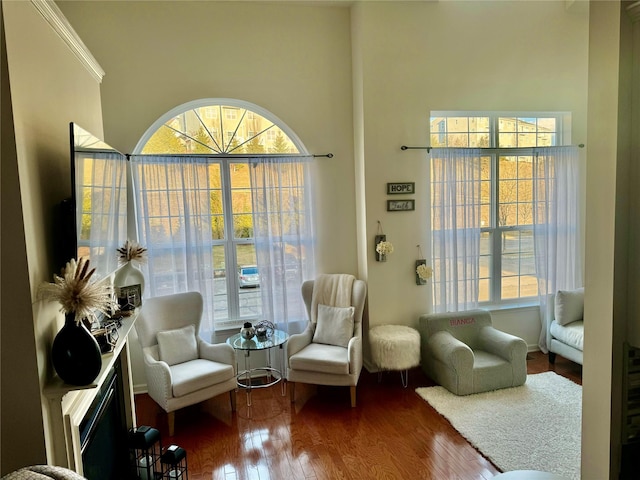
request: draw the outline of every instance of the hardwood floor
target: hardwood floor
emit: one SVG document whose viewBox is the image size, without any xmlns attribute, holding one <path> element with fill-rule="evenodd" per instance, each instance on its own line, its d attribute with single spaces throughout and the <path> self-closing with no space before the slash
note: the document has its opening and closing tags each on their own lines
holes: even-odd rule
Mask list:
<svg viewBox="0 0 640 480">
<path fill-rule="evenodd" d="M 419 368 L 410 371 L 408 388 L 402 388 L 399 372 L 385 372 L 378 383 L 378 375 L 363 370 L 357 389 L 357 408 L 350 408 L 349 387 L 320 387 L 296 384 L 296 404 L 290 404 L 289 395 L 282 396 L 280 385 L 253 391 L 252 407 L 248 408 L 244 391 L 238 391 L 236 414 L 231 414 L 229 395 L 222 395 L 196 406 L 185 408 L 176 413 L 175 436 L 169 438 L 165 413 L 145 394 L 136 396 L 136 404 L 138 425 L 149 425 L 160 430 L 164 447 L 174 443 L 186 449 L 189 480 L 234 479 L 456 479 L 489 479 L 501 472 L 476 450 L 442 417 L 415 393 L 415 388 L 434 384 Z M 534 351 L 527 360 L 529 374 L 553 370 L 581 385 L 582 367 L 558 356 L 555 366 L 550 366 L 546 355 Z"/>
</svg>

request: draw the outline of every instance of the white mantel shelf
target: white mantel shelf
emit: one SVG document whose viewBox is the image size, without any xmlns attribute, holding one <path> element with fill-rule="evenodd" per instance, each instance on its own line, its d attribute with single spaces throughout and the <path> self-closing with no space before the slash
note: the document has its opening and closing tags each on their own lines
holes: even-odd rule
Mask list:
<svg viewBox="0 0 640 480">
<path fill-rule="evenodd" d="M 119 336 L 113 351 L 102 355 L 102 365 L 100 373 L 92 383 L 82 386 L 70 385 L 64 382 L 57 375 L 50 379 L 43 389 L 43 395 L 47 400 L 49 411 L 49 432 L 47 444 L 48 463 L 72 469 L 78 473 L 83 474 L 82 458 L 79 427 L 92 403 L 116 362 L 120 364 L 122 372 L 122 383 L 125 399 L 125 413 L 127 428 L 136 427 L 135 407 L 129 355 L 128 335 L 133 327 L 137 317 L 137 310 L 132 316 L 122 318 L 122 324 L 118 331 Z"/>
</svg>

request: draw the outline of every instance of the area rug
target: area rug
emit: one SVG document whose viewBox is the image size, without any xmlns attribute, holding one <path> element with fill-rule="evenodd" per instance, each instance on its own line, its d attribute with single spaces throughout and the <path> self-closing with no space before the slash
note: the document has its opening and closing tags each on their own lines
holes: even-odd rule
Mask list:
<svg viewBox="0 0 640 480">
<path fill-rule="evenodd" d="M 416 388 L 416 392 L 451 423 L 469 442 L 502 471 L 521 470 L 539 470 L 556 474 L 571 479 L 580 479 L 582 387 L 552 371 L 528 376 L 524 386 L 464 396 L 456 396 L 440 386 Z"/>
</svg>

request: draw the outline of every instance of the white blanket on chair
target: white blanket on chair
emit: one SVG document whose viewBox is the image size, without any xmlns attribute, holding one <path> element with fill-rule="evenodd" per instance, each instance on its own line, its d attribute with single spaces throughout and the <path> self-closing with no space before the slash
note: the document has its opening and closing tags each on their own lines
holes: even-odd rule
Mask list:
<svg viewBox="0 0 640 480">
<path fill-rule="evenodd" d="M 355 276 L 348 274 L 319 274 L 315 280 L 312 294 L 311 309 L 311 321 L 315 323 L 317 320 L 317 308 L 319 304 L 338 307 L 347 307 L 351 306 L 352 289 Z"/>
</svg>

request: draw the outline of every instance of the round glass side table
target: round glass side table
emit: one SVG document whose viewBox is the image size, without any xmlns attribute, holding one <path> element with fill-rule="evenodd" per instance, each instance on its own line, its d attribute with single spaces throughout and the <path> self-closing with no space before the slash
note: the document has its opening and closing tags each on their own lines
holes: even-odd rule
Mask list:
<svg viewBox="0 0 640 480">
<path fill-rule="evenodd" d="M 234 335 L 228 338 L 226 342 L 237 352 L 242 351 L 244 354 L 244 370 L 238 372 L 236 377 L 238 387 L 244 389 L 247 394 L 247 406 L 251 406 L 251 391 L 255 388 L 267 388 L 281 382 L 281 392 L 283 396 L 286 394 L 283 379 L 285 372 L 284 346 L 290 336 L 286 332 L 276 329 L 268 339 L 260 340 L 255 335 L 250 339 L 244 339 L 240 333 Z M 258 351 L 265 351 L 267 356 L 267 366 L 251 367 L 251 352 L 256 352 Z M 261 372 L 265 373 L 266 381 L 255 384 L 252 374 Z M 272 362 L 272 350 L 277 347 L 279 351 L 277 357 L 277 364 L 275 367 Z"/>
</svg>

